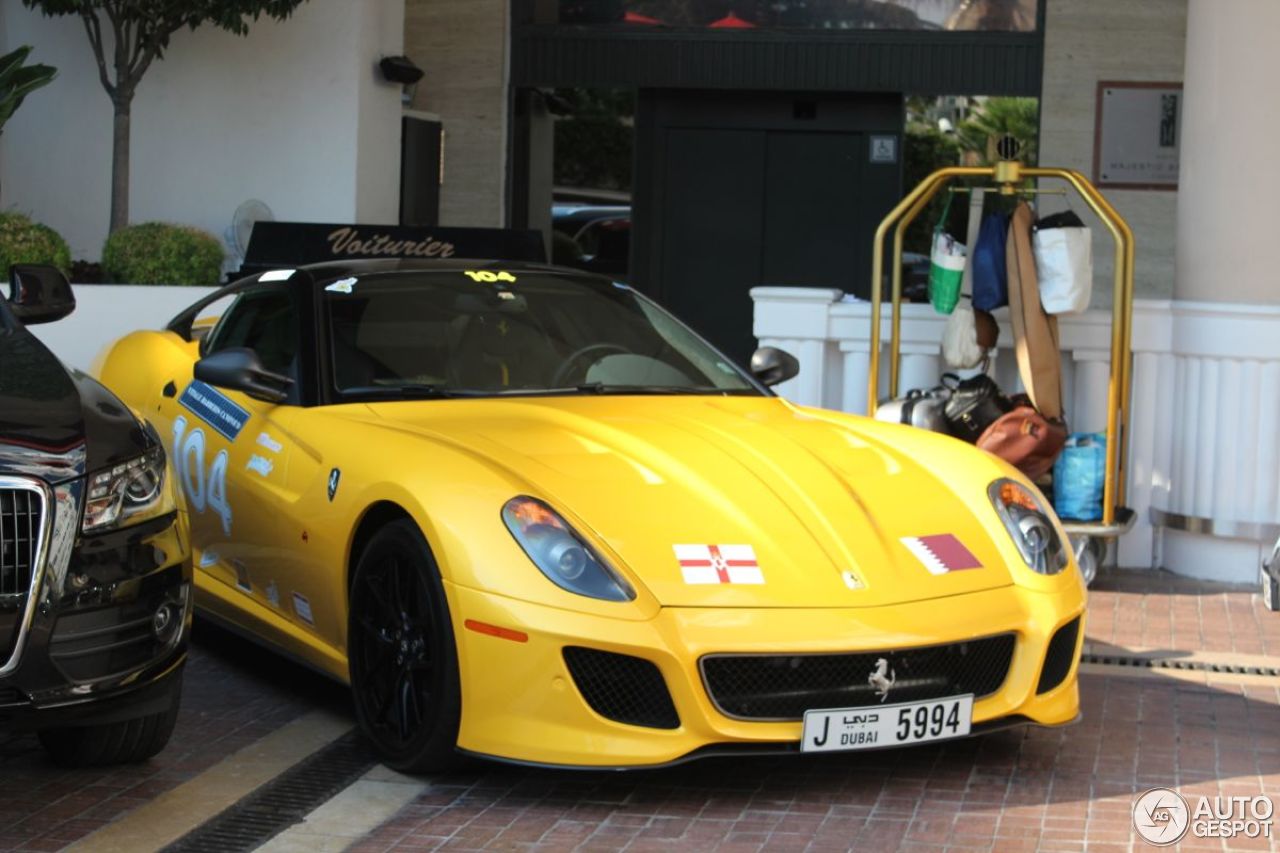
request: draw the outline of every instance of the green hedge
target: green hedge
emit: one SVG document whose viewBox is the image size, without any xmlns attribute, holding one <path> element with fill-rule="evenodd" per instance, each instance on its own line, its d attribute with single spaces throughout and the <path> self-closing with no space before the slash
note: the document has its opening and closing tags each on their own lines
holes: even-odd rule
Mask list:
<svg viewBox="0 0 1280 853">
<path fill-rule="evenodd" d="M 220 282 L 224 253 L 221 241 L 208 233 L 192 227 L 153 222 L 126 227 L 109 236 L 103 248 L 102 261 L 104 280 L 115 283 L 173 285 L 216 285 Z"/>
<path fill-rule="evenodd" d="M 10 266 L 14 264 L 46 264 L 56 266 L 65 273 L 70 272 L 71 260 L 68 244 L 56 231 L 45 225 L 34 222 L 27 216 L 14 212 L 2 212 L 0 216 L 0 279 L 7 280 Z"/>
</svg>

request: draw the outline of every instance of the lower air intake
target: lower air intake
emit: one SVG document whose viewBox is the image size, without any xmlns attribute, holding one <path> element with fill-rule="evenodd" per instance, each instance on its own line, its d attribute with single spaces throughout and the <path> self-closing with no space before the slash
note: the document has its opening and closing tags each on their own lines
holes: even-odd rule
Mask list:
<svg viewBox="0 0 1280 853">
<path fill-rule="evenodd" d="M 580 647 L 567 647 L 562 651 L 570 673 L 581 695 L 594 711 L 607 719 L 626 724 L 661 729 L 674 729 L 680 726 L 679 717 L 661 673 L 655 664 L 642 658 Z"/>
<path fill-rule="evenodd" d="M 1036 693 L 1043 694 L 1060 685 L 1066 678 L 1076 660 L 1076 650 L 1080 619 L 1078 617 L 1057 630 L 1049 642 Z"/>
</svg>

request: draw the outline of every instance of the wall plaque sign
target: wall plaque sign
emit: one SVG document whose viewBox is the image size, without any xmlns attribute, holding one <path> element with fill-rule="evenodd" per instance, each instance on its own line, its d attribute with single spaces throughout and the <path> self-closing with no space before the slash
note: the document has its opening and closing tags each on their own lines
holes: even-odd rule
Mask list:
<svg viewBox="0 0 1280 853">
<path fill-rule="evenodd" d="M 1180 131 L 1183 93 L 1181 83 L 1122 82 L 1102 81 L 1097 86 L 1093 172 L 1093 181 L 1097 186 L 1126 189 L 1176 190 L 1178 184 Z"/>
</svg>

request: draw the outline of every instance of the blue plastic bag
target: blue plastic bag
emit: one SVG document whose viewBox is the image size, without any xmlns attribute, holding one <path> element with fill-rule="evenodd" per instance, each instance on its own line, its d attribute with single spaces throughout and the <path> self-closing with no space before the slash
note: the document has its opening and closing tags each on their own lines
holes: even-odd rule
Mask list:
<svg viewBox="0 0 1280 853">
<path fill-rule="evenodd" d="M 1105 480 L 1106 438 L 1104 433 L 1073 433 L 1067 440 L 1061 453 L 1055 463 L 1053 477 L 1055 510 L 1060 518 L 1084 521 L 1094 521 L 1103 518 L 1102 504 Z"/>
</svg>

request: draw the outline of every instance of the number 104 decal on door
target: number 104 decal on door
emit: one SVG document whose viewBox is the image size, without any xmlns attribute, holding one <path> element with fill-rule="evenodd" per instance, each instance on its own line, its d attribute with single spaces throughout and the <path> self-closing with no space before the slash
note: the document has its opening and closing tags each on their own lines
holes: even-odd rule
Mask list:
<svg viewBox="0 0 1280 853">
<path fill-rule="evenodd" d="M 208 509 L 220 518 L 224 532 L 230 536 L 232 525 L 232 511 L 226 496 L 226 476 L 228 464 L 228 453 L 225 449 L 218 452 L 206 470 L 205 464 L 206 450 L 206 436 L 202 429 L 196 428 L 187 433 L 188 422 L 185 416 L 178 416 L 173 423 L 173 460 L 174 468 L 190 503 L 193 513 L 203 513 Z"/>
</svg>

